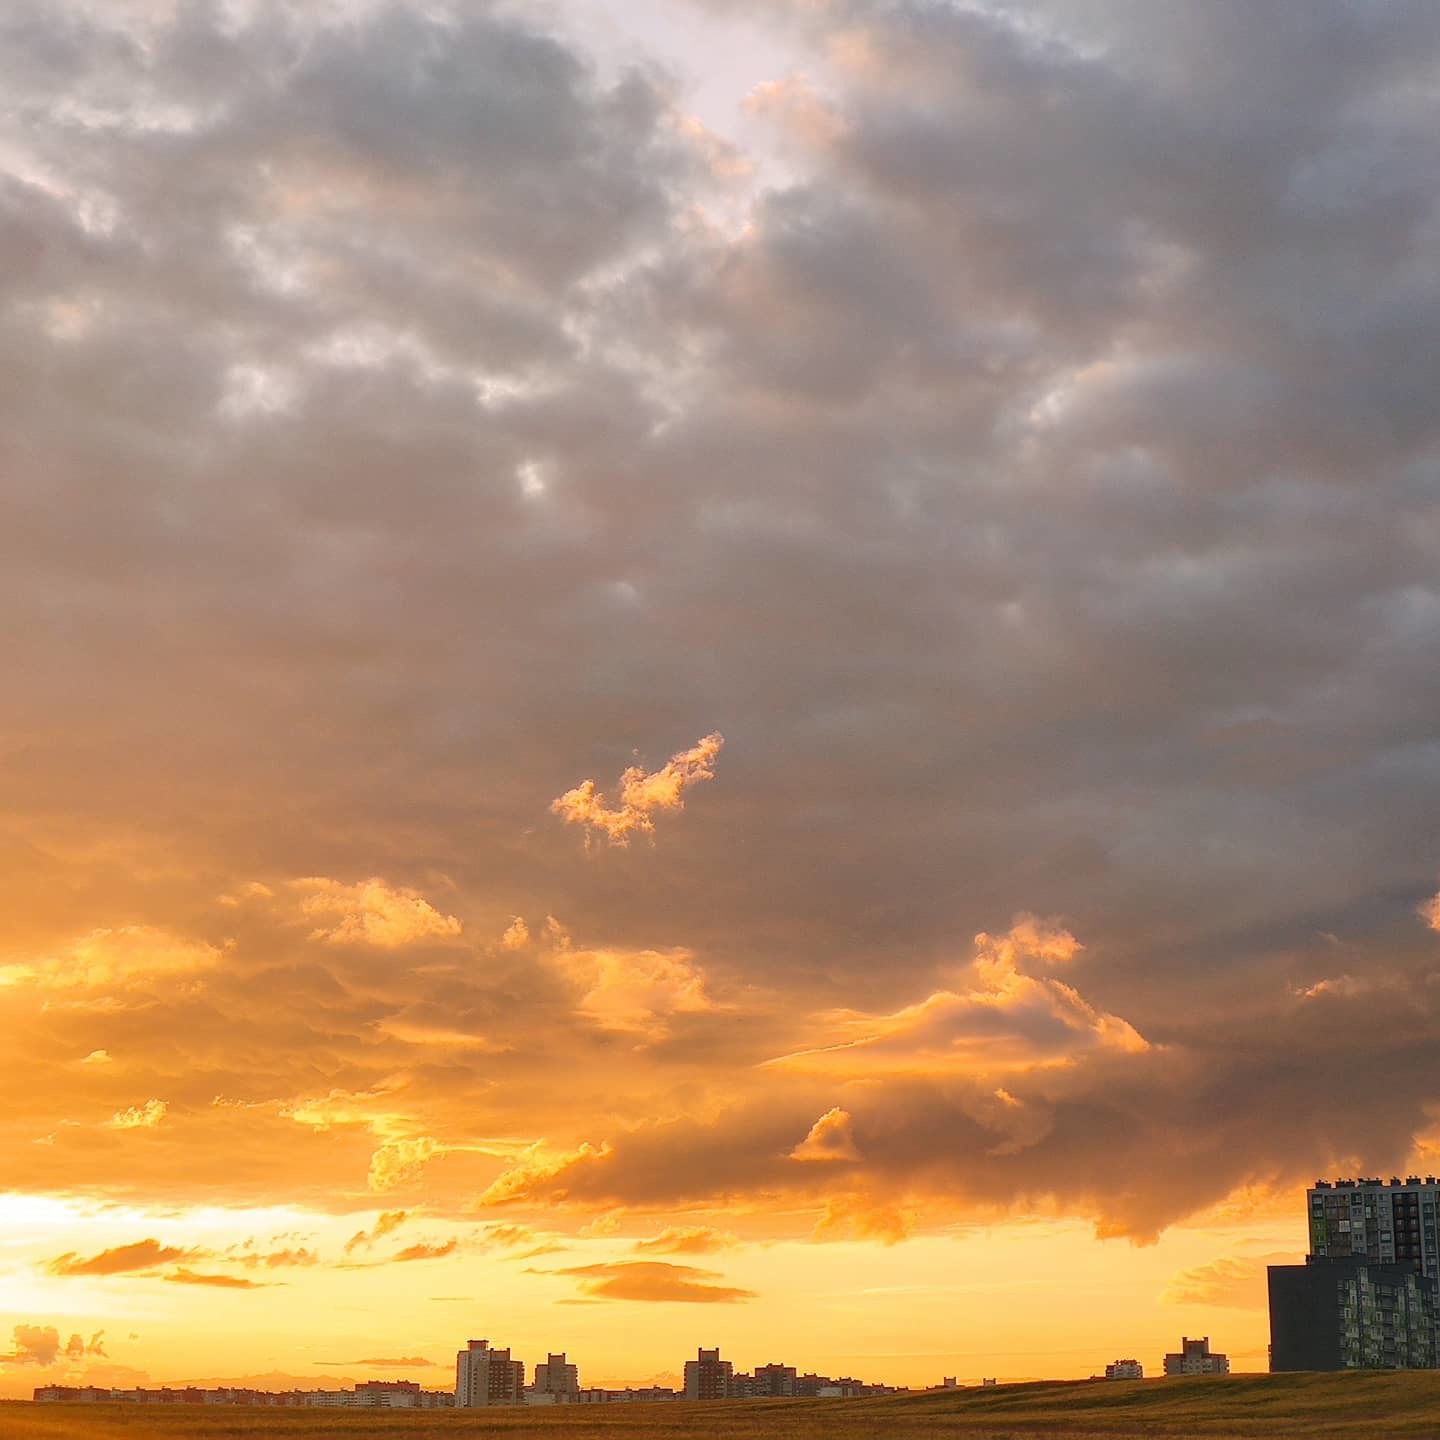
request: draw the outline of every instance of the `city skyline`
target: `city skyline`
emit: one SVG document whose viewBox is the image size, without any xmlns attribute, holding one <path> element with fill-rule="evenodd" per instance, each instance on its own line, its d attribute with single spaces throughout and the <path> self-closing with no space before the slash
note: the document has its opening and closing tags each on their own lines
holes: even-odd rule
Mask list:
<svg viewBox="0 0 1440 1440">
<path fill-rule="evenodd" d="M 1238 1371 L 1265 1369 L 1267 1273 L 1305 1261 L 1318 1232 L 1344 1270 L 1440 1259 L 1430 1192 L 1354 1206 L 1314 1180 L 1440 1171 L 1440 248 L 1435 153 L 1440 6 L 1418 0 L 326 0 L 7 0 L 0 16 L 0 1088 L 0 1398 L 52 1384 L 118 1385 L 441 1377 L 461 1333 L 579 1357 L 595 1385 L 676 1384 L 679 1334 L 728 1355 L 889 1381 L 1079 1376 L 1207 1334 Z"/>
</svg>

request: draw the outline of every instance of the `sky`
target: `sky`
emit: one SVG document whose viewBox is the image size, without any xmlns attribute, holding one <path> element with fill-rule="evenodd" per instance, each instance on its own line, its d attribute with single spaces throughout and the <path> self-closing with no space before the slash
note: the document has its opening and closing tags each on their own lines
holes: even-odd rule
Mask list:
<svg viewBox="0 0 1440 1440">
<path fill-rule="evenodd" d="M 455 1349 L 481 1336 L 532 1364 L 565 1349 L 587 1384 L 672 1383 L 694 1348 L 882 1381 L 1081 1376 L 1206 1333 L 1239 1370 L 1265 1368 L 1264 1267 L 1304 1253 L 1303 1188 L 1319 1176 L 1440 1169 L 1440 418 L 1439 8 L 1429 0 L 644 0 L 326 0 L 8 0 L 0 16 L 0 1391 L 46 1384 L 452 1382 Z"/>
</svg>

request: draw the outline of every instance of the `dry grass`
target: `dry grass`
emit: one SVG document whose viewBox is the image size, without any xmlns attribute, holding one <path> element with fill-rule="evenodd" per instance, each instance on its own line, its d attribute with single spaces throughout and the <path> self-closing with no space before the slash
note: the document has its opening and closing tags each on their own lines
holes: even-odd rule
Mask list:
<svg viewBox="0 0 1440 1440">
<path fill-rule="evenodd" d="M 1244 1437 L 1345 1437 L 1378 1440 L 1440 1436 L 1440 1372 L 1265 1376 L 1137 1382 L 1056 1382 L 845 1401 L 767 1401 L 698 1405 L 669 1404 L 457 1412 L 344 1412 L 165 1407 L 0 1404 L 0 1440 L 325 1440 L 463 1440 L 484 1436 L 576 1440 L 750 1440 L 780 1436 L 788 1440 L 1036 1440 L 1065 1437 L 1113 1440 L 1166 1437 L 1176 1440 L 1240 1440 Z"/>
</svg>

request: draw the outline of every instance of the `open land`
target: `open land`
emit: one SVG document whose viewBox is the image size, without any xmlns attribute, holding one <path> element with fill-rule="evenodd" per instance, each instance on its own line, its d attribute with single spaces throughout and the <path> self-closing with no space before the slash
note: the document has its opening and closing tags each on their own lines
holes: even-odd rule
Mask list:
<svg viewBox="0 0 1440 1440">
<path fill-rule="evenodd" d="M 467 1440 L 471 1437 L 550 1437 L 559 1440 L 757 1440 L 764 1437 L 804 1440 L 932 1440 L 950 1436 L 990 1440 L 1037 1440 L 1071 1436 L 1102 1440 L 1169 1437 L 1173 1440 L 1239 1440 L 1243 1437 L 1362 1437 L 1371 1440 L 1440 1436 L 1440 1372 L 1371 1372 L 1115 1382 L 1048 1382 L 848 1400 L 651 1404 L 468 1411 L 347 1411 L 99 1405 L 0 1404 L 0 1440 L 249 1440 L 264 1436 L 292 1440 Z"/>
</svg>

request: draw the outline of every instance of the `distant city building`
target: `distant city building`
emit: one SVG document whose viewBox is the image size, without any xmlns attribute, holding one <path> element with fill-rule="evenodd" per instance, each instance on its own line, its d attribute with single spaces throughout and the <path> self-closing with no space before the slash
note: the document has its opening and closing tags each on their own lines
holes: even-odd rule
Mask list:
<svg viewBox="0 0 1440 1440">
<path fill-rule="evenodd" d="M 687 1400 L 722 1400 L 730 1397 L 733 1366 L 731 1362 L 721 1360 L 718 1348 L 708 1350 L 700 1348 L 696 1360 L 686 1362 L 684 1368 L 684 1395 Z"/>
<path fill-rule="evenodd" d="M 34 1401 L 50 1403 L 118 1403 L 152 1405 L 246 1406 L 300 1408 L 451 1408 L 455 1400 L 450 1392 L 422 1390 L 417 1383 L 408 1381 L 367 1381 L 349 1391 L 309 1390 L 270 1392 L 238 1387 L 131 1389 L 92 1387 L 42 1386 L 33 1390 Z"/>
<path fill-rule="evenodd" d="M 1105 1379 L 1110 1380 L 1116 1380 L 1143 1379 L 1143 1366 L 1136 1359 L 1119 1359 L 1105 1366 Z"/>
<path fill-rule="evenodd" d="M 473 1408 L 499 1405 L 519 1405 L 524 1403 L 524 1364 L 511 1358 L 509 1349 L 492 1349 L 487 1340 L 471 1339 L 466 1349 L 457 1353 L 455 1405 L 462 1408 Z"/>
<path fill-rule="evenodd" d="M 1320 1258 L 1354 1258 L 1375 1264 L 1412 1263 L 1421 1274 L 1440 1280 L 1440 1246 L 1437 1242 L 1437 1207 L 1440 1203 L 1440 1180 L 1433 1176 L 1389 1179 L 1339 1179 L 1333 1182 L 1319 1181 L 1307 1193 L 1310 1255 Z"/>
<path fill-rule="evenodd" d="M 957 1378 L 953 1376 L 942 1377 L 941 1389 L 954 1389 L 959 1388 Z"/>
<path fill-rule="evenodd" d="M 548 1354 L 546 1362 L 536 1365 L 533 1390 L 540 1394 L 570 1397 L 577 1396 L 580 1388 L 578 1382 L 578 1367 L 572 1363 L 567 1363 L 566 1354 L 562 1352 L 558 1354 Z"/>
<path fill-rule="evenodd" d="M 1167 1354 L 1164 1359 L 1164 1374 L 1168 1376 L 1179 1376 L 1228 1374 L 1230 1370 L 1228 1356 L 1210 1351 L 1209 1336 L 1198 1339 L 1182 1337 L 1182 1346 L 1179 1352 Z"/>
<path fill-rule="evenodd" d="M 1270 1368 L 1272 1372 L 1359 1369 L 1433 1369 L 1440 1363 L 1440 1283 L 1418 1271 L 1413 1261 L 1385 1265 L 1358 1258 L 1311 1257 L 1306 1264 L 1267 1267 L 1271 1337 Z"/>
<path fill-rule="evenodd" d="M 796 1396 L 798 1375 L 795 1368 L 781 1364 L 770 1364 L 756 1368 L 753 1374 L 733 1375 L 729 1391 L 732 1398 L 787 1398 Z"/>
<path fill-rule="evenodd" d="M 683 1397 L 672 1389 L 661 1387 L 635 1387 L 620 1389 L 610 1389 L 599 1387 L 591 1387 L 579 1391 L 575 1398 L 576 1402 L 584 1404 L 611 1403 L 651 1403 L 673 1401 Z"/>
</svg>

